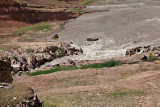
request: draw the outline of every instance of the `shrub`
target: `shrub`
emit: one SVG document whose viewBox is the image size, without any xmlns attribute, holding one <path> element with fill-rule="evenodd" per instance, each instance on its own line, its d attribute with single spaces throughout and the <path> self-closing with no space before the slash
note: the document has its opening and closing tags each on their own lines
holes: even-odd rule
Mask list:
<svg viewBox="0 0 160 107">
<path fill-rule="evenodd" d="M 148 57 L 147 62 L 151 62 L 159 59 L 157 58 L 159 57 L 154 56 L 149 56 L 149 59 Z"/>
<path fill-rule="evenodd" d="M 97 68 L 110 67 L 118 66 L 123 64 L 122 61 L 116 61 L 112 60 L 107 62 L 101 63 L 91 64 L 82 66 L 81 69 L 93 68 Z"/>
<path fill-rule="evenodd" d="M 64 56 L 66 52 L 64 48 L 60 48 L 60 52 L 59 55 L 60 57 Z"/>
<path fill-rule="evenodd" d="M 18 56 L 13 56 L 13 59 L 17 61 L 19 61 L 17 57 Z"/>
</svg>

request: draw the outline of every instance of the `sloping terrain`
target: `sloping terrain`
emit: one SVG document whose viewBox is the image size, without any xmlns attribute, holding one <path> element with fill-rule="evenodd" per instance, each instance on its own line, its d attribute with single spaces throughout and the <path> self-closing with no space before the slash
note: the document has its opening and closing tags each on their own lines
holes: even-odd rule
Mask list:
<svg viewBox="0 0 160 107">
<path fill-rule="evenodd" d="M 159 100 L 160 96 L 159 95 L 160 86 L 159 84 L 160 78 L 159 80 L 160 72 L 160 61 L 153 62 L 142 62 L 137 64 L 125 65 L 118 67 L 109 68 L 93 69 L 82 70 L 66 71 L 58 72 L 50 74 L 42 75 L 38 76 L 30 77 L 24 75 L 21 77 L 17 77 L 14 79 L 14 83 L 22 84 L 26 84 L 28 86 L 32 87 L 44 102 L 45 106 L 68 107 L 116 107 L 118 104 L 118 107 L 158 107 L 160 103 Z"/>
<path fill-rule="evenodd" d="M 45 1 L 43 0 L 32 1 L 14 0 L 0 0 L 0 25 L 1 23 L 0 31 L 0 35 L 4 35 L 8 33 L 13 33 L 14 30 L 20 27 L 25 26 L 28 24 L 51 21 L 62 21 L 78 17 L 80 14 L 80 13 L 76 11 L 72 11 L 69 9 L 76 8 L 83 8 L 83 6 L 79 5 L 82 3 L 78 1 L 75 1 L 75 3 L 69 3 L 64 1 L 50 0 Z"/>
</svg>

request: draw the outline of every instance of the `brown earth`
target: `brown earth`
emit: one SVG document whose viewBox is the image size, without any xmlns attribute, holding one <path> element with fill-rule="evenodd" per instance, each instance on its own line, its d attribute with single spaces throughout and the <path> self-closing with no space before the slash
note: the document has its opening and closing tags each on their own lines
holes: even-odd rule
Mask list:
<svg viewBox="0 0 160 107">
<path fill-rule="evenodd" d="M 27 87 L 23 85 L 10 84 L 6 84 L 8 85 L 6 86 L 11 88 L 0 88 L 0 94 L 1 98 L 0 99 L 0 103 L 1 107 L 18 107 L 16 106 L 23 107 L 31 107 L 29 106 L 36 107 L 42 107 L 42 103 L 41 103 L 36 95 L 34 95 L 34 93 L 33 89 Z"/>
<path fill-rule="evenodd" d="M 158 107 L 160 104 L 159 97 L 160 99 L 160 87 L 159 83 L 160 79 L 160 61 L 153 62 L 141 62 L 137 64 L 133 64 L 125 65 L 117 67 L 110 68 L 92 69 L 83 70 L 65 71 L 31 77 L 24 75 L 20 77 L 14 77 L 14 83 L 22 84 L 26 84 L 27 86 L 32 87 L 35 91 L 45 103 L 47 105 L 56 105 L 62 107 L 118 107 L 133 107 Z"/>
<path fill-rule="evenodd" d="M 71 11 L 70 9 L 74 8 L 78 8 L 79 9 L 84 8 L 81 4 L 82 1 L 67 1 L 49 0 L 24 0 L 26 1 L 18 0 L 0 0 L 0 26 L 1 24 L 0 31 L 0 36 L 3 35 L 9 35 L 15 31 L 15 29 L 25 26 L 29 24 L 37 23 L 41 22 L 56 21 L 62 21 L 78 17 L 79 15 L 80 17 L 80 13 L 76 11 Z"/>
</svg>

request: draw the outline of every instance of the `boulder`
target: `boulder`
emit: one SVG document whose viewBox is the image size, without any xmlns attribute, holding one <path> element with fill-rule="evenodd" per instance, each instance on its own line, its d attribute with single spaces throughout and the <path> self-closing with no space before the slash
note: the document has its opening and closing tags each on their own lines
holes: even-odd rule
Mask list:
<svg viewBox="0 0 160 107">
<path fill-rule="evenodd" d="M 19 72 L 21 68 L 20 64 L 12 64 L 11 67 L 12 65 L 13 70 L 15 73 Z"/>
<path fill-rule="evenodd" d="M 13 79 L 11 73 L 11 68 L 12 70 L 11 63 L 7 61 L 8 62 L 1 60 L 0 61 L 0 82 L 11 83 L 12 83 Z"/>
<path fill-rule="evenodd" d="M 48 46 L 43 49 L 44 54 L 45 52 L 49 53 L 50 51 L 54 52 L 58 50 L 58 47 L 56 46 Z"/>
<path fill-rule="evenodd" d="M 100 39 L 95 37 L 94 37 L 90 37 L 85 40 L 90 41 L 98 41 Z"/>
<path fill-rule="evenodd" d="M 51 39 L 58 39 L 59 38 L 58 34 L 56 34 L 52 36 Z"/>
</svg>

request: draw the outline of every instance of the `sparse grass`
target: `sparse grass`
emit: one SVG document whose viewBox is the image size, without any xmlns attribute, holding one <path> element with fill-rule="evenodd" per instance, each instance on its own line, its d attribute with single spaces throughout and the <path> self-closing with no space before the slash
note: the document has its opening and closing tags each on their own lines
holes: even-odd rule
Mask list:
<svg viewBox="0 0 160 107">
<path fill-rule="evenodd" d="M 107 62 L 101 63 L 97 63 L 93 64 L 85 65 L 79 68 L 82 69 L 95 68 L 99 68 L 110 67 L 119 66 L 123 64 L 123 62 L 121 61 L 116 61 L 112 60 Z"/>
<path fill-rule="evenodd" d="M 63 24 L 61 24 L 58 26 L 62 29 L 66 29 L 65 28 Z"/>
<path fill-rule="evenodd" d="M 100 94 L 100 95 L 96 93 L 88 92 L 78 92 L 70 94 L 70 93 L 53 94 L 51 94 L 47 96 L 41 96 L 42 100 L 52 102 L 54 104 L 59 104 L 60 106 L 61 107 L 94 107 L 106 107 L 104 106 L 111 107 L 137 107 L 138 105 L 136 99 L 135 101 L 135 97 L 140 96 L 145 96 L 146 94 L 145 92 L 138 90 L 134 90 L 124 89 L 120 91 L 108 92 L 110 93 L 104 92 Z"/>
<path fill-rule="evenodd" d="M 25 100 L 25 98 L 27 98 L 31 96 L 31 91 L 28 87 L 20 85 L 10 85 L 13 87 L 10 89 L 0 89 L 0 105 L 2 106 L 6 106 L 10 104 L 11 104 L 12 107 L 14 105 Z M 15 98 L 17 99 L 14 99 Z"/>
<path fill-rule="evenodd" d="M 26 53 L 29 53 L 27 54 L 32 53 L 35 51 L 33 49 L 29 48 L 27 50 L 26 48 Z"/>
<path fill-rule="evenodd" d="M 43 74 L 47 74 L 59 71 L 73 70 L 78 69 L 84 69 L 93 68 L 97 68 L 110 67 L 119 66 L 123 64 L 121 61 L 112 61 L 114 60 L 102 63 L 91 64 L 87 65 L 83 65 L 80 67 L 59 67 L 59 66 L 54 68 L 54 69 L 43 71 L 39 71 L 27 74 L 30 76 L 34 76 Z"/>
<path fill-rule="evenodd" d="M 42 107 L 59 107 L 57 105 L 50 103 L 52 102 L 46 102 L 46 101 L 42 103 Z"/>
<path fill-rule="evenodd" d="M 24 27 L 18 29 L 13 33 L 20 33 L 30 31 L 34 31 L 47 30 L 47 31 L 52 30 L 52 28 L 56 26 L 55 24 L 49 23 L 37 23 L 39 24 L 35 24 Z"/>
<path fill-rule="evenodd" d="M 89 0 L 85 1 L 82 5 L 87 6 L 85 5 L 89 5 L 96 1 L 97 0 Z"/>
<path fill-rule="evenodd" d="M 121 90 L 123 89 L 113 92 L 107 94 L 108 97 L 113 99 L 120 98 L 126 96 L 136 95 L 137 96 L 146 94 L 144 93 L 146 92 L 135 90 Z"/>
<path fill-rule="evenodd" d="M 159 58 L 155 56 L 149 56 L 149 59 L 148 57 L 147 62 L 151 62 L 157 60 L 159 60 Z"/>
<path fill-rule="evenodd" d="M 85 11 L 78 9 L 72 8 L 71 11 L 79 12 L 81 15 L 85 14 Z"/>
<path fill-rule="evenodd" d="M 60 52 L 59 55 L 60 57 L 64 56 L 66 52 L 64 48 L 60 48 Z"/>
<path fill-rule="evenodd" d="M 9 51 L 12 49 L 18 49 L 18 46 L 16 45 L 0 45 L 0 50 L 4 50 Z"/>
</svg>

